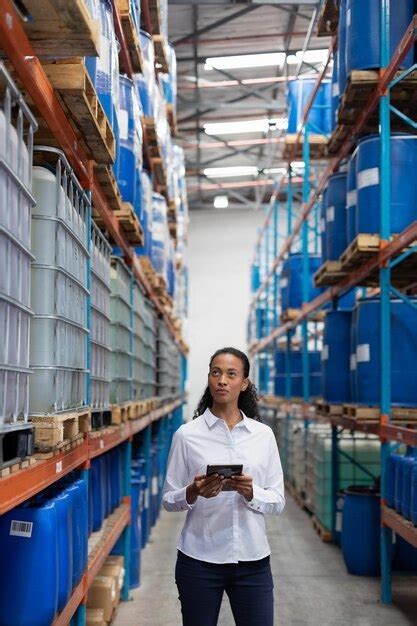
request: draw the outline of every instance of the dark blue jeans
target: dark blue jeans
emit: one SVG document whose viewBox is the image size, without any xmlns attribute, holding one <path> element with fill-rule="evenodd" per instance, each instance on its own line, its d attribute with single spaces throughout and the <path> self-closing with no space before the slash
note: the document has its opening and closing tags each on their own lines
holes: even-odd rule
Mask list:
<svg viewBox="0 0 417 626">
<path fill-rule="evenodd" d="M 228 595 L 236 626 L 273 626 L 273 583 L 269 557 L 257 561 L 241 562 L 234 564 L 214 564 L 194 559 L 178 551 L 175 575 L 180 598 L 183 622 L 183 626 L 216 626 L 224 590 Z"/>
</svg>

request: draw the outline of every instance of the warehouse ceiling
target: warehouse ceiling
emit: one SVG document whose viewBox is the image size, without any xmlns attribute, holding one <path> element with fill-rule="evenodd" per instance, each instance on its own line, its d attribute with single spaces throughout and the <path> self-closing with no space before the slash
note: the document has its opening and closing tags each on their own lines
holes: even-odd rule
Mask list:
<svg viewBox="0 0 417 626">
<path fill-rule="evenodd" d="M 331 40 L 315 36 L 319 1 L 294 2 L 277 0 L 268 2 L 217 0 L 169 0 L 169 38 L 175 47 L 177 58 L 178 86 L 177 113 L 179 132 L 178 142 L 185 149 L 190 209 L 213 208 L 216 196 L 224 196 L 215 202 L 219 209 L 225 206 L 226 195 L 229 208 L 259 209 L 269 199 L 272 189 L 272 181 L 281 175 L 281 168 L 286 165 L 282 157 L 286 115 L 286 81 L 288 77 L 307 74 L 314 75 L 323 68 L 315 57 L 311 62 L 302 51 L 327 49 Z M 208 69 L 206 60 L 215 57 L 279 53 L 273 60 L 273 65 L 252 67 L 224 68 Z M 218 127 L 218 123 L 245 122 L 249 125 L 232 134 L 230 128 Z M 235 170 L 224 170 L 232 166 Z M 215 123 L 214 127 L 204 126 Z"/>
</svg>

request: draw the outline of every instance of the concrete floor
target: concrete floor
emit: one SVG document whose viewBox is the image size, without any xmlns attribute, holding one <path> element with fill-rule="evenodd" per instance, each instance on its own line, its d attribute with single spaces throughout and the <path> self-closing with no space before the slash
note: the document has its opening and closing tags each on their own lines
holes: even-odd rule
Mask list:
<svg viewBox="0 0 417 626">
<path fill-rule="evenodd" d="M 272 567 L 275 584 L 275 625 L 280 626 L 404 626 L 417 624 L 417 578 L 398 577 L 394 578 L 394 607 L 385 607 L 378 602 L 379 580 L 354 577 L 347 574 L 340 550 L 334 546 L 322 543 L 313 530 L 310 519 L 289 496 L 286 508 L 282 517 L 268 519 L 268 531 L 272 553 Z M 176 541 L 183 523 L 183 515 L 163 512 L 153 532 L 152 541 L 143 552 L 142 569 L 142 586 L 132 592 L 132 600 L 119 606 L 113 626 L 181 626 L 180 608 L 174 578 L 174 567 L 176 555 Z M 218 626 L 233 626 L 234 622 L 226 597 L 222 606 Z"/>
</svg>

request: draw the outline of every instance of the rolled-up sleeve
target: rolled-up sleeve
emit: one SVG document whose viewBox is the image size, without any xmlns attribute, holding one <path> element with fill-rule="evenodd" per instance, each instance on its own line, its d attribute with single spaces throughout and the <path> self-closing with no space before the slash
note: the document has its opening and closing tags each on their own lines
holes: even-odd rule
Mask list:
<svg viewBox="0 0 417 626">
<path fill-rule="evenodd" d="M 266 514 L 279 515 L 283 510 L 285 506 L 284 479 L 279 453 L 275 437 L 271 430 L 269 443 L 268 470 L 264 486 L 253 484 L 253 499 L 250 501 L 245 500 L 246 504 L 250 509 Z"/>
<path fill-rule="evenodd" d="M 187 456 L 185 441 L 181 426 L 174 435 L 168 460 L 167 472 L 163 490 L 162 504 L 165 510 L 172 512 L 190 510 L 193 508 L 186 500 L 186 489 L 188 485 L 188 477 L 189 473 L 188 469 Z"/>
</svg>

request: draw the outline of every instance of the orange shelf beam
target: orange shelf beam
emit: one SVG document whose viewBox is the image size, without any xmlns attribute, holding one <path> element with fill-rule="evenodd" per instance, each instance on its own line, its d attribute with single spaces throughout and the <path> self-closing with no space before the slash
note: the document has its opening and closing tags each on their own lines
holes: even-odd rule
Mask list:
<svg viewBox="0 0 417 626">
<path fill-rule="evenodd" d="M 395 441 L 400 442 L 413 447 L 417 447 L 417 429 L 413 429 L 404 427 L 397 426 L 392 424 L 382 424 L 380 431 L 380 435 L 382 439 L 390 441 Z"/>
<path fill-rule="evenodd" d="M 103 454 L 127 440 L 131 435 L 131 430 L 129 422 L 122 424 L 117 428 L 108 433 L 104 433 L 99 437 L 89 438 L 89 442 L 90 458 L 94 458 Z"/>
<path fill-rule="evenodd" d="M 69 451 L 57 455 L 50 459 L 43 461 L 39 461 L 34 465 L 26 469 L 21 470 L 11 475 L 0 480 L 0 514 L 7 512 L 41 491 L 84 463 L 88 460 L 88 442 L 85 438 L 83 444 Z"/>
<path fill-rule="evenodd" d="M 407 520 L 392 509 L 382 504 L 381 509 L 381 523 L 382 525 L 391 529 L 411 545 L 417 549 L 417 528 L 413 526 L 412 522 Z"/>
<path fill-rule="evenodd" d="M 87 584 L 87 573 L 85 573 L 82 578 L 80 582 L 77 586 L 73 591 L 71 596 L 66 606 L 56 618 L 51 626 L 67 626 L 85 597 L 88 589 Z"/>
</svg>

